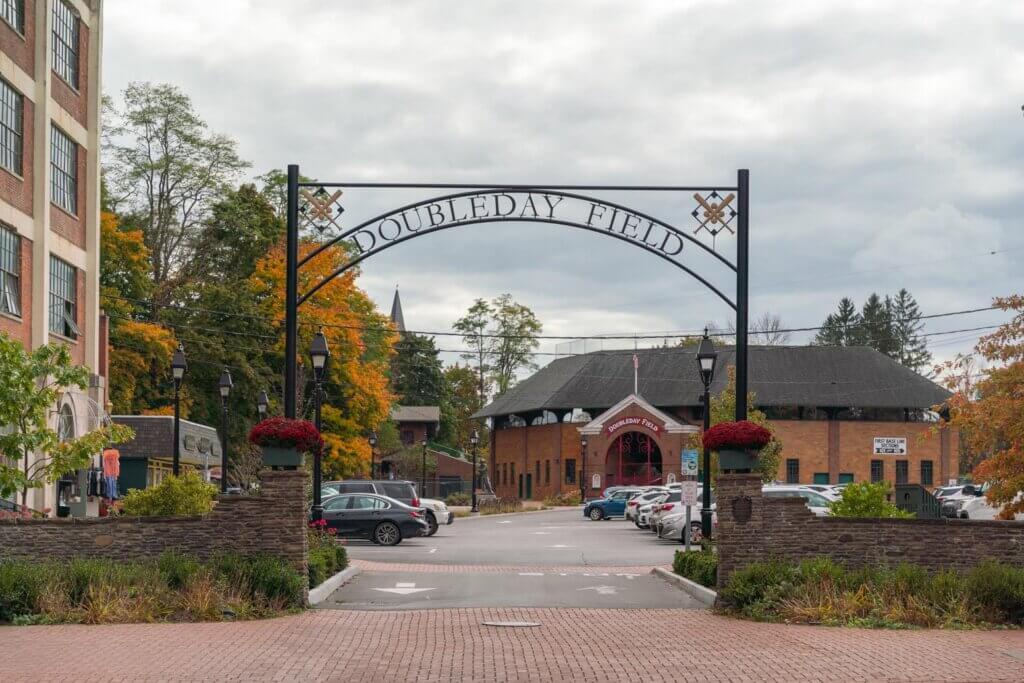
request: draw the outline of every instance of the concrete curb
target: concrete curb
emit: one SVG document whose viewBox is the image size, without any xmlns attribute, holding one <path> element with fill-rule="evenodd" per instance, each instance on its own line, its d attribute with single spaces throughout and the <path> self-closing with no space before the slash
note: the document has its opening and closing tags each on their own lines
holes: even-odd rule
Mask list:
<svg viewBox="0 0 1024 683">
<path fill-rule="evenodd" d="M 717 598 L 717 593 L 713 590 L 676 574 L 670 570 L 659 567 L 655 567 L 650 572 L 655 575 L 683 590 L 696 600 L 708 608 L 713 607 Z"/>
<path fill-rule="evenodd" d="M 350 566 L 342 571 L 337 573 L 316 587 L 310 590 L 308 600 L 310 605 L 314 606 L 326 600 L 334 591 L 362 572 L 361 568 L 357 566 Z"/>
</svg>

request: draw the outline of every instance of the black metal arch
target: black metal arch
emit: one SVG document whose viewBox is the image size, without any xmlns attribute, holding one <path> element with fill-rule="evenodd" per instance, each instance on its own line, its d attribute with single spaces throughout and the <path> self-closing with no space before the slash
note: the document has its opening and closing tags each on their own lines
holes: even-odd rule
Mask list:
<svg viewBox="0 0 1024 683">
<path fill-rule="evenodd" d="M 646 186 L 595 186 L 513 185 L 377 183 L 300 183 L 298 165 L 288 165 L 287 210 L 286 349 L 284 412 L 287 417 L 295 417 L 297 361 L 297 308 L 332 280 L 371 256 L 413 238 L 453 227 L 486 223 L 520 221 L 547 223 L 582 229 L 617 238 L 660 257 L 696 279 L 733 309 L 736 314 L 736 420 L 746 419 L 747 410 L 747 340 L 749 244 L 748 235 L 749 171 L 739 170 L 736 186 L 684 187 Z M 326 249 L 363 231 L 369 226 L 412 210 L 459 198 L 506 193 L 530 193 L 534 192 L 598 204 L 621 211 L 658 226 L 666 232 L 705 251 L 736 273 L 735 301 L 690 268 L 647 243 L 589 224 L 553 217 L 553 206 L 550 217 L 485 216 L 439 224 L 390 239 L 380 247 L 365 249 L 303 294 L 298 293 L 298 269 Z M 735 191 L 738 200 L 736 218 L 737 254 L 735 264 L 675 226 L 623 205 L 567 190 L 594 191 Z M 474 189 L 413 202 L 371 218 L 331 239 L 300 260 L 298 256 L 299 230 L 299 187 L 358 187 L 379 189 L 392 188 L 425 189 L 429 188 Z"/>
</svg>

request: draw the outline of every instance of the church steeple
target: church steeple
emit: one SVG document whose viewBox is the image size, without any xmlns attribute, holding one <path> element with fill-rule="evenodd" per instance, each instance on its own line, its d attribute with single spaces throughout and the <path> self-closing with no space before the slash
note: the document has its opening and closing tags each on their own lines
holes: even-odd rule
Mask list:
<svg viewBox="0 0 1024 683">
<path fill-rule="evenodd" d="M 390 317 L 398 332 L 403 333 L 406 331 L 401 303 L 398 289 L 396 285 Z"/>
</svg>

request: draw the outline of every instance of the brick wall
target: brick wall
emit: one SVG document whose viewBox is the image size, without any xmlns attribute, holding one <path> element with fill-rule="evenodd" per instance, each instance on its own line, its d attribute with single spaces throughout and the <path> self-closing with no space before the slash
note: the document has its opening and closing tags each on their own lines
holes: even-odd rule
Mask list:
<svg viewBox="0 0 1024 683">
<path fill-rule="evenodd" d="M 988 557 L 1015 564 L 1024 564 L 1024 522 L 968 520 L 864 519 L 817 517 L 808 510 L 802 499 L 765 499 L 761 494 L 761 482 L 756 475 L 719 475 L 717 486 L 719 585 L 723 585 L 731 572 L 749 563 L 771 559 L 798 561 L 809 557 L 828 556 L 851 567 L 889 565 L 905 562 L 936 570 L 947 568 L 968 569 Z M 749 520 L 739 518 L 749 500 Z"/>
<path fill-rule="evenodd" d="M 0 557 L 35 559 L 64 559 L 76 557 L 121 559 L 126 558 L 155 558 L 168 549 L 176 549 L 206 558 L 222 553 L 277 556 L 290 562 L 304 574 L 306 570 L 307 554 L 305 487 L 307 476 L 305 470 L 283 471 L 263 471 L 259 496 L 218 496 L 217 505 L 208 516 L 193 518 L 123 518 L 51 519 L 20 521 L 0 521 Z"/>
<path fill-rule="evenodd" d="M 6 21 L 0 20 L 0 50 L 30 76 L 34 74 L 35 40 L 35 12 L 36 0 L 24 0 L 24 35 L 20 34 L 9 25 Z"/>
<path fill-rule="evenodd" d="M 33 200 L 34 156 L 34 103 L 27 98 L 23 96 L 23 129 L 22 162 L 21 177 L 17 176 L 5 169 L 0 169 L 0 199 L 29 216 L 34 216 Z M 0 20 L 0 27 L 7 27 L 6 23 Z"/>
<path fill-rule="evenodd" d="M 79 81 L 77 90 L 73 88 L 55 73 L 51 79 L 51 95 L 55 102 L 71 115 L 74 119 L 84 126 L 88 127 L 88 94 L 89 90 L 88 55 L 90 37 L 88 28 L 83 22 L 79 21 L 79 38 L 78 55 Z"/>
<path fill-rule="evenodd" d="M 21 318 L 0 314 L 0 332 L 7 332 L 13 339 L 21 341 L 27 348 L 31 348 L 32 298 L 32 241 L 22 236 L 20 242 L 21 249 L 20 288 L 21 297 L 20 301 Z"/>
</svg>

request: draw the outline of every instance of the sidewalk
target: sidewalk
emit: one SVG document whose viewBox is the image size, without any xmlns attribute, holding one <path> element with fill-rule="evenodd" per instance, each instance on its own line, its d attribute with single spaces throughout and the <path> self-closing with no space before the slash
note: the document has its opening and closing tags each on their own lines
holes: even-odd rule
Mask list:
<svg viewBox="0 0 1024 683">
<path fill-rule="evenodd" d="M 384 681 L 804 681 L 815 680 L 1024 681 L 1024 632 L 881 631 L 761 624 L 734 620 L 695 610 L 495 609 L 389 612 L 319 610 L 277 620 L 221 624 L 8 627 L 0 631 L 0 681 L 191 681 L 195 680 Z M 540 622 L 537 628 L 501 628 L 480 625 L 487 620 Z M 660 637 L 643 644 L 630 641 L 628 633 L 650 633 L 652 623 Z"/>
</svg>

